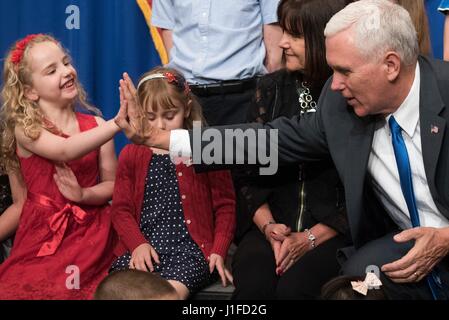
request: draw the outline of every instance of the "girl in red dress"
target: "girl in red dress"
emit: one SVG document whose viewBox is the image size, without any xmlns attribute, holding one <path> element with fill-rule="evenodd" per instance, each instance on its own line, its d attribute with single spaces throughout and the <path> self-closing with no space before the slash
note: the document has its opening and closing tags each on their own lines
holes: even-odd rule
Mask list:
<svg viewBox="0 0 449 320">
<path fill-rule="evenodd" d="M 100 118 L 75 112 L 75 106 L 83 106 L 92 111 L 99 111 L 86 103 L 85 94 L 77 78 L 77 74 L 67 53 L 55 39 L 46 35 L 30 35 L 14 45 L 5 60 L 1 116 L 2 125 L 1 144 L 2 155 L 1 160 L 2 169 L 8 172 L 14 203 L 0 218 L 0 241 L 16 231 L 13 248 L 9 257 L 0 267 L 0 299 L 90 299 L 97 285 L 106 274 L 113 257 L 112 250 L 114 243 L 108 202 L 112 195 L 116 166 L 112 137 L 120 130 L 113 120 L 106 122 Z"/>
</svg>

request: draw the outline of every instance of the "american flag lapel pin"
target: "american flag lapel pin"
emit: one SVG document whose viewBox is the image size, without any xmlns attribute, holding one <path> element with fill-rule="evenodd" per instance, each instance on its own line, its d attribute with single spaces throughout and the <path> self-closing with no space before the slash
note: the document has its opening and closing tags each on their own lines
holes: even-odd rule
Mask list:
<svg viewBox="0 0 449 320">
<path fill-rule="evenodd" d="M 434 125 L 431 125 L 431 133 L 434 134 L 438 134 L 439 132 L 439 127 Z"/>
</svg>

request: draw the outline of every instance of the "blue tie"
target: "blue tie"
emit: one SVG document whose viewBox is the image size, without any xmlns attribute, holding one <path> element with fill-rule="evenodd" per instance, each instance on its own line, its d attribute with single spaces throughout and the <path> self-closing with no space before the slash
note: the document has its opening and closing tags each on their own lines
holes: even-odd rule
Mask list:
<svg viewBox="0 0 449 320">
<path fill-rule="evenodd" d="M 392 142 L 400 179 L 401 188 L 409 211 L 411 221 L 413 227 L 419 227 L 420 223 L 413 187 L 411 169 L 407 149 L 402 136 L 402 129 L 396 121 L 393 116 L 390 116 L 389 122 L 392 138 Z M 438 287 L 441 287 L 441 281 L 435 270 L 426 278 L 434 299 L 437 300 L 441 293 Z"/>
</svg>

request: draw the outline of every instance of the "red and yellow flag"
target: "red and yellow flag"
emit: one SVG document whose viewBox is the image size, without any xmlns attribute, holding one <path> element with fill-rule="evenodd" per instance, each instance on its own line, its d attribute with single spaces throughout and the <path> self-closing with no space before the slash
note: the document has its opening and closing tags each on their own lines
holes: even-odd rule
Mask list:
<svg viewBox="0 0 449 320">
<path fill-rule="evenodd" d="M 168 64 L 168 55 L 162 40 L 161 34 L 161 30 L 151 25 L 152 5 L 152 0 L 136 0 L 139 7 L 144 15 L 152 37 L 155 47 L 160 57 L 162 64 Z"/>
</svg>

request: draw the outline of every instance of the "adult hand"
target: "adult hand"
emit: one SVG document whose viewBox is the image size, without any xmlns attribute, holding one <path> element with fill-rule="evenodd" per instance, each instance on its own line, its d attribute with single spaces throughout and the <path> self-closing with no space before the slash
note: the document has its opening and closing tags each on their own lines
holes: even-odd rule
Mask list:
<svg viewBox="0 0 449 320">
<path fill-rule="evenodd" d="M 160 263 L 158 255 L 155 249 L 151 245 L 147 243 L 143 243 L 134 249 L 132 253 L 131 259 L 129 265 L 130 269 L 135 269 L 143 271 L 148 271 L 153 272 L 154 270 L 152 259 L 158 264 Z"/>
<path fill-rule="evenodd" d="M 221 279 L 223 287 L 227 287 L 227 283 L 229 280 L 229 283 L 233 284 L 233 278 L 231 273 L 225 266 L 224 259 L 220 255 L 213 253 L 212 253 L 209 258 L 209 269 L 211 274 L 216 268 L 221 278 Z"/>
<path fill-rule="evenodd" d="M 279 257 L 276 270 L 277 274 L 281 275 L 284 273 L 302 257 L 307 251 L 311 250 L 310 242 L 307 238 L 307 235 L 303 232 L 295 232 L 289 235 L 283 242 L 280 250 Z"/>
<path fill-rule="evenodd" d="M 440 228 L 419 227 L 406 230 L 394 236 L 394 240 L 399 243 L 407 242 L 411 240 L 415 240 L 415 244 L 404 257 L 391 263 L 383 265 L 381 270 L 393 281 L 397 283 L 408 283 L 421 281 L 427 275 L 440 260 L 448 254 L 449 250 L 449 235 L 448 237 L 449 228 Z"/>
<path fill-rule="evenodd" d="M 291 232 L 291 228 L 286 226 L 285 224 L 275 223 L 271 223 L 273 224 L 269 224 L 266 226 L 264 231 L 267 238 L 272 238 L 282 242 Z"/>
<path fill-rule="evenodd" d="M 69 200 L 77 203 L 81 203 L 83 199 L 83 188 L 79 184 L 75 175 L 69 166 L 64 163 L 55 164 L 56 173 L 52 175 L 59 190 L 64 197 Z"/>
<path fill-rule="evenodd" d="M 276 266 L 278 261 L 281 247 L 282 243 L 281 241 L 273 239 L 273 238 L 270 237 L 266 240 L 268 240 L 272 248 L 275 259 L 276 264 Z"/>
<path fill-rule="evenodd" d="M 275 257 L 276 265 L 277 265 L 279 257 L 282 241 L 290 234 L 291 230 L 291 229 L 284 224 L 272 223 L 274 224 L 269 224 L 265 227 L 265 231 L 264 229 L 266 239 L 268 240 L 272 248 Z"/>
</svg>

